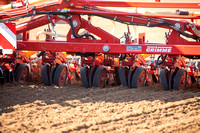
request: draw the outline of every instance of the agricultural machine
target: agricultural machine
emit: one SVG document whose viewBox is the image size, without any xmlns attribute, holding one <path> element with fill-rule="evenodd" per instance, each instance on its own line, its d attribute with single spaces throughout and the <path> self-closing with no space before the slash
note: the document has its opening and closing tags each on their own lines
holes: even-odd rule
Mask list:
<svg viewBox="0 0 200 133">
<path fill-rule="evenodd" d="M 200 85 L 200 64 L 197 59 L 200 59 L 200 25 L 198 25 L 200 3 L 176 3 L 164 2 L 157 0 L 150 2 L 122 1 L 88 0 L 60 0 L 55 2 L 51 2 L 32 4 L 26 0 L 18 0 L 11 4 L 10 9 L 0 8 L 0 50 L 1 64 L 0 75 L 2 82 L 18 81 L 21 82 L 26 81 L 30 75 L 37 71 L 41 71 L 41 75 L 45 85 L 55 84 L 59 86 L 63 85 L 69 80 L 72 84 L 75 79 L 80 79 L 84 87 L 88 88 L 93 86 L 100 87 L 104 87 L 108 85 L 122 85 L 131 88 L 135 88 L 160 82 L 165 90 L 178 89 L 182 89 L 193 84 Z M 165 43 L 153 43 L 145 40 L 145 33 L 139 33 L 136 39 L 132 36 L 131 26 L 138 26 L 168 29 L 165 34 Z M 95 16 L 127 25 L 127 29 L 124 29 L 125 32 L 122 39 L 115 36 L 108 31 L 94 25 L 95 21 L 91 19 Z M 64 36 L 67 40 L 58 40 L 57 38 L 62 35 L 55 30 L 56 23 L 63 22 L 70 27 L 68 33 Z M 37 34 L 35 40 L 30 40 L 30 32 L 34 29 L 48 24 L 48 28 Z M 147 11 L 139 12 L 138 8 L 159 9 L 167 9 L 171 11 L 155 12 Z M 45 36 L 44 40 L 39 39 L 41 34 Z M 29 58 L 34 54 L 36 58 Z M 71 56 L 70 60 L 67 56 Z M 23 22 L 20 20 L 27 20 Z"/>
</svg>

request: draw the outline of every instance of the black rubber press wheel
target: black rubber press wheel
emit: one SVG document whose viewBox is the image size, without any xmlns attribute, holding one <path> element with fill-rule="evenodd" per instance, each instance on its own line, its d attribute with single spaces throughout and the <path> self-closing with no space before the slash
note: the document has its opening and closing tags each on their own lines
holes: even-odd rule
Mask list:
<svg viewBox="0 0 200 133">
<path fill-rule="evenodd" d="M 98 67 L 94 75 L 93 84 L 94 86 L 99 87 L 105 87 L 106 86 L 107 76 L 107 72 L 105 67 L 103 66 L 99 66 L 101 67 Z"/>
<path fill-rule="evenodd" d="M 83 66 L 80 70 L 81 78 L 82 83 L 85 88 L 88 88 L 89 86 L 89 70 L 87 66 L 84 67 Z"/>
<path fill-rule="evenodd" d="M 128 77 L 129 69 L 126 67 L 122 67 L 124 68 L 120 68 L 119 73 L 121 83 L 123 86 L 127 86 L 128 84 Z"/>
<path fill-rule="evenodd" d="M 58 86 L 63 86 L 65 84 L 68 72 L 67 67 L 67 66 L 62 64 L 60 65 L 59 65 L 55 71 L 54 76 L 54 81 L 53 79 L 54 83 L 55 84 Z"/>
<path fill-rule="evenodd" d="M 92 87 L 93 85 L 93 83 L 94 75 L 97 69 L 97 66 L 95 66 L 91 68 L 89 74 L 89 87 Z"/>
<path fill-rule="evenodd" d="M 187 73 L 186 70 L 182 69 L 179 69 L 174 77 L 174 81 L 173 88 L 179 90 L 184 89 L 186 86 Z"/>
<path fill-rule="evenodd" d="M 131 88 L 132 88 L 132 81 L 133 75 L 135 71 L 137 68 L 133 69 L 134 70 L 130 69 L 129 71 L 128 76 L 128 87 Z"/>
<path fill-rule="evenodd" d="M 169 90 L 169 71 L 166 69 L 161 69 L 160 74 L 160 80 L 162 85 L 164 89 L 165 90 Z"/>
<path fill-rule="evenodd" d="M 15 81 L 23 82 L 27 80 L 28 78 L 29 73 L 29 69 L 27 65 L 25 64 L 20 64 L 15 71 L 15 75 L 14 73 L 15 77 Z"/>
<path fill-rule="evenodd" d="M 50 79 L 51 81 L 50 76 L 51 69 L 50 65 L 46 64 L 43 66 L 42 65 L 41 72 L 42 78 L 45 85 L 51 85 L 51 82 Z"/>
<path fill-rule="evenodd" d="M 146 78 L 146 72 L 145 68 L 141 67 L 138 67 L 135 71 L 132 78 L 131 86 L 134 88 L 138 88 L 144 86 Z"/>
</svg>

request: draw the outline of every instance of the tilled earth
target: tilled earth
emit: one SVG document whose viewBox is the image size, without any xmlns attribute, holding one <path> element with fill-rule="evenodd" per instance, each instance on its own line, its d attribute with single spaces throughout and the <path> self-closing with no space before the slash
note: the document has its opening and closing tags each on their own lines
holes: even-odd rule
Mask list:
<svg viewBox="0 0 200 133">
<path fill-rule="evenodd" d="M 101 88 L 89 88 L 87 89 L 78 84 L 76 85 L 65 85 L 64 87 L 50 86 L 44 86 L 43 84 L 27 83 L 22 85 L 16 83 L 14 84 L 7 84 L 0 89 L 0 132 L 45 132 L 200 132 L 200 90 L 193 87 L 186 90 L 180 90 L 164 91 L 160 85 L 158 84 L 135 89 L 129 89 L 128 87 L 120 86 Z"/>
</svg>

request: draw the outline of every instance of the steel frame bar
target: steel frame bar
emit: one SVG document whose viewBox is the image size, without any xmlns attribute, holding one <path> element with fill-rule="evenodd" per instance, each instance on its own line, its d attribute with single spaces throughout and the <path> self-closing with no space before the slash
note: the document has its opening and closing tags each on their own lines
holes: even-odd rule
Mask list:
<svg viewBox="0 0 200 133">
<path fill-rule="evenodd" d="M 69 8 L 73 8 L 76 6 L 81 7 L 88 6 L 93 7 L 97 6 L 110 7 L 131 7 L 150 8 L 185 8 L 200 8 L 200 3 L 172 3 L 154 2 L 136 2 L 126 1 L 128 2 L 122 1 L 114 1 L 96 0 L 69 0 L 69 2 L 62 0 L 64 1 L 51 2 L 43 4 L 40 4 L 35 6 L 31 5 L 30 5 L 27 10 L 25 7 L 21 8 L 13 9 L 5 11 L 1 11 L 0 14 L 0 19 L 4 19 L 8 18 L 15 17 L 22 15 L 26 15 L 28 11 L 29 14 L 34 13 L 34 11 L 55 11 L 56 9 Z M 162 16 L 156 15 L 149 15 L 149 17 L 151 16 L 160 17 Z M 183 17 L 181 16 L 176 16 L 178 15 L 172 16 L 171 14 L 171 18 L 176 17 Z M 164 17 L 170 17 L 170 15 L 161 15 Z M 194 19 L 197 17 L 191 17 Z M 188 16 L 183 16 L 186 17 Z"/>
<path fill-rule="evenodd" d="M 55 51 L 59 52 L 63 51 L 75 53 L 79 52 L 86 53 L 125 53 L 144 54 L 159 54 L 178 55 L 200 55 L 200 45 L 180 45 L 182 44 L 174 45 L 169 45 L 157 43 L 153 43 L 135 44 L 127 44 L 107 43 L 88 43 L 74 42 L 54 41 L 19 41 L 17 42 L 18 46 L 18 50 L 22 50 L 41 51 Z M 106 44 L 110 48 L 108 52 L 103 51 L 103 48 Z"/>
<path fill-rule="evenodd" d="M 200 55 L 200 42 L 191 42 L 180 39 L 179 34 L 173 34 L 170 38 L 169 44 L 148 43 L 138 44 L 120 44 L 119 39 L 113 36 L 107 32 L 99 28 L 93 26 L 85 20 L 80 18 L 80 14 L 89 14 L 104 15 L 108 17 L 113 17 L 117 16 L 121 20 L 131 22 L 133 19 L 128 17 L 132 16 L 141 17 L 145 17 L 145 19 L 138 20 L 134 20 L 133 22 L 145 24 L 151 23 L 152 25 L 157 23 L 147 19 L 148 17 L 157 18 L 161 20 L 166 20 L 173 24 L 177 23 L 181 24 L 180 30 L 186 30 L 194 34 L 188 24 L 190 24 L 184 21 L 169 20 L 165 19 L 172 16 L 168 15 L 164 16 L 160 15 L 146 15 L 137 13 L 133 13 L 114 11 L 102 11 L 97 9 L 96 6 L 113 7 L 148 7 L 157 8 L 157 6 L 160 8 L 176 8 L 174 7 L 183 8 L 200 8 L 200 3 L 163 3 L 155 2 L 157 3 L 141 2 L 132 2 L 116 1 L 94 0 L 69 0 L 68 2 L 63 0 L 63 1 L 47 3 L 34 6 L 30 6 L 28 9 L 29 13 L 44 11 L 55 11 L 59 12 L 62 8 L 68 8 L 66 14 L 71 15 L 72 19 L 77 21 L 78 25 L 75 29 L 76 35 L 81 27 L 87 30 L 91 30 L 89 32 L 101 37 L 101 40 L 94 40 L 90 39 L 78 38 L 71 39 L 72 31 L 70 30 L 67 36 L 67 41 L 45 40 L 47 41 L 17 41 L 17 50 L 46 51 L 64 51 L 68 52 L 97 53 L 104 53 L 103 48 L 106 44 L 110 50 L 107 53 L 117 54 L 115 53 L 126 53 L 149 54 L 158 54 L 181 55 Z M 44 16 L 32 20 L 22 24 L 22 26 L 17 27 L 17 34 L 25 32 L 38 27 L 49 23 L 48 19 L 45 14 Z M 20 8 L 1 12 L 0 13 L 0 19 L 10 18 L 23 15 L 27 13 L 26 8 Z M 178 18 L 199 19 L 199 16 L 178 16 L 176 15 L 173 17 Z M 80 8 L 86 6 L 91 6 L 98 10 L 84 10 Z M 54 17 L 50 18 L 55 19 L 57 21 L 62 18 Z M 163 26 L 163 28 L 171 29 L 172 28 Z M 199 25 L 195 26 L 199 29 Z M 67 19 L 64 20 L 69 23 Z"/>
<path fill-rule="evenodd" d="M 104 15 L 113 15 L 118 16 L 116 15 L 123 16 L 136 16 L 143 17 L 141 16 L 146 17 L 153 17 L 158 18 L 162 17 L 167 18 L 172 18 L 187 19 L 200 19 L 200 17 L 198 16 L 194 16 L 178 15 L 166 15 L 162 14 L 164 15 L 148 14 L 135 13 L 125 12 L 115 11 L 111 12 L 105 11 L 95 11 L 91 10 L 90 12 L 90 10 L 74 9 L 70 9 L 69 12 L 72 13 L 84 14 L 99 15 L 99 14 Z"/>
<path fill-rule="evenodd" d="M 17 25 L 16 29 L 16 33 L 18 34 L 31 30 L 47 24 L 50 23 L 48 19 L 47 15 L 43 16 L 40 17 L 35 19 L 31 19 L 30 21 L 23 23 L 22 23 L 18 25 Z M 51 19 L 54 19 L 54 16 L 50 16 Z"/>
<path fill-rule="evenodd" d="M 49 2 L 51 3 L 40 4 L 35 6 L 34 4 L 34 6 L 32 5 L 27 8 L 29 9 L 27 9 L 24 7 L 20 8 L 12 9 L 5 11 L 1 11 L 0 14 L 0 19 L 3 19 L 15 17 L 25 15 L 27 15 L 27 11 L 30 14 L 35 12 L 33 11 L 38 11 L 36 12 L 43 11 L 55 11 L 55 9 L 60 7 L 60 8 L 65 5 L 63 5 L 61 6 L 61 2 Z"/>
<path fill-rule="evenodd" d="M 115 1 L 99 0 L 73 0 L 68 2 L 72 5 L 73 2 L 73 6 L 96 6 L 113 7 L 133 7 L 150 8 L 200 8 L 200 3 L 181 3 L 171 2 L 173 3 L 167 2 L 134 2 L 130 0 L 122 1 Z"/>
</svg>

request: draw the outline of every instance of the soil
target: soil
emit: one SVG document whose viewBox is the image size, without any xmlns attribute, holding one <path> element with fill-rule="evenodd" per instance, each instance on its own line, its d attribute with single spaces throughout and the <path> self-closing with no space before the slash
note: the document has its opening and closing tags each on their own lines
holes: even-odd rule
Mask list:
<svg viewBox="0 0 200 133">
<path fill-rule="evenodd" d="M 95 88 L 95 87 L 87 89 L 78 84 L 74 85 L 66 85 L 62 87 L 52 86 L 45 86 L 39 83 L 27 83 L 21 84 L 14 83 L 10 84 L 7 84 L 0 89 L 0 131 L 4 133 L 17 132 L 198 132 L 200 129 L 200 89 L 192 88 L 185 90 L 181 90 L 165 91 L 160 84 L 133 89 L 129 89 L 128 87 L 120 86 L 109 86 L 105 88 Z"/>
</svg>

